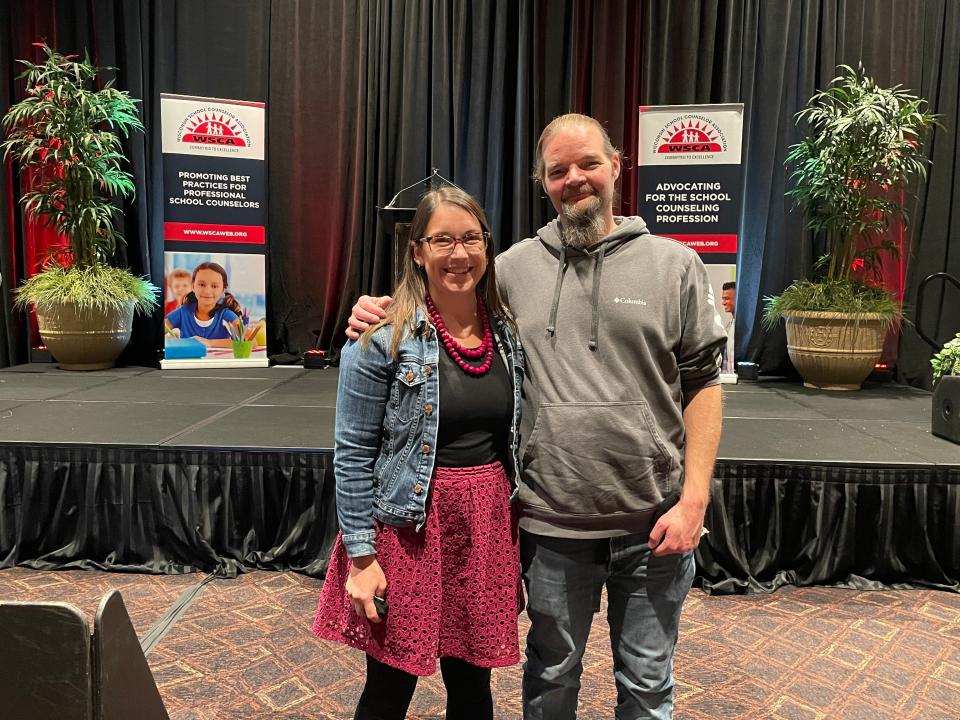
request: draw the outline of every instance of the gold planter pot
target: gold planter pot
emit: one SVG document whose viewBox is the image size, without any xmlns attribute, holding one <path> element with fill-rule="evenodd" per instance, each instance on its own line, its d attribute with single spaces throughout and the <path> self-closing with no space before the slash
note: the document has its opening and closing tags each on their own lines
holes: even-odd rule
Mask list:
<svg viewBox="0 0 960 720">
<path fill-rule="evenodd" d="M 113 367 L 117 358 L 129 342 L 134 312 L 134 301 L 129 301 L 126 306 L 118 310 L 80 309 L 72 303 L 66 303 L 46 312 L 36 311 L 41 337 L 52 355 L 58 362 L 60 368 L 67 370 L 97 370 Z"/>
<path fill-rule="evenodd" d="M 855 314 L 849 313 L 809 311 L 785 311 L 788 354 L 807 387 L 828 390 L 859 390 L 862 383 L 872 371 L 880 357 L 889 323 L 882 314 L 870 313 Z"/>
</svg>

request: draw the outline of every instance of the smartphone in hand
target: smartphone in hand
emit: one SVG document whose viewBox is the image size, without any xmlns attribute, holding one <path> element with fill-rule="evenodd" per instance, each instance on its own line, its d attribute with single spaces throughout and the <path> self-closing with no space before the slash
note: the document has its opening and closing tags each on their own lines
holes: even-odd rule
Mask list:
<svg viewBox="0 0 960 720">
<path fill-rule="evenodd" d="M 386 600 L 384 597 L 374 596 L 373 600 L 377 614 L 382 620 L 387 618 L 388 610 L 388 605 Z"/>
</svg>

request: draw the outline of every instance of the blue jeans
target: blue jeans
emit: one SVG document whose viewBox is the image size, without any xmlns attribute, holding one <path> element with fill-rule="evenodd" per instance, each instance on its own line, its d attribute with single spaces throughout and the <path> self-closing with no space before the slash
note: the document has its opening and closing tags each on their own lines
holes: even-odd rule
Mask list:
<svg viewBox="0 0 960 720">
<path fill-rule="evenodd" d="M 670 720 L 673 712 L 673 658 L 682 604 L 694 580 L 693 553 L 656 557 L 648 550 L 646 534 L 600 539 L 571 539 L 547 537 L 521 531 L 521 554 L 531 627 L 528 635 L 523 680 L 524 720 L 575 720 L 583 657 L 594 614 L 600 610 L 601 589 L 606 585 L 608 598 L 608 620 L 617 689 L 616 719 L 621 720 Z"/>
</svg>

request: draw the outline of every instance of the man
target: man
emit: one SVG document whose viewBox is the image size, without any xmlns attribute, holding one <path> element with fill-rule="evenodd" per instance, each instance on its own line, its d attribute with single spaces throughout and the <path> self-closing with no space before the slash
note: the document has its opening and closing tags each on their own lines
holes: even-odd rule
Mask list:
<svg viewBox="0 0 960 720">
<path fill-rule="evenodd" d="M 604 585 L 608 592 L 608 618 L 618 694 L 616 718 L 670 718 L 672 714 L 672 664 L 681 608 L 694 576 L 693 551 L 699 542 L 722 419 L 717 359 L 725 339 L 722 324 L 712 304 L 706 271 L 695 253 L 677 242 L 651 235 L 639 217 L 615 218 L 611 209 L 622 162 L 602 126 L 590 117 L 572 114 L 554 119 L 540 135 L 534 172 L 560 217 L 497 257 L 498 285 L 517 321 L 525 353 L 527 373 L 521 439 L 525 443 L 520 494 L 521 550 L 530 621 L 523 681 L 524 718 L 575 719 L 584 649 Z M 350 321 L 354 330 L 377 318 L 387 298 L 361 298 Z M 682 485 L 678 501 L 655 520 L 657 505 L 664 507 Z"/>
<path fill-rule="evenodd" d="M 727 340 L 724 351 L 721 372 L 726 373 L 735 373 L 734 352 L 735 301 L 736 299 L 736 283 L 732 281 L 722 284 L 721 298 L 722 304 L 725 312 L 729 314 L 729 318 L 724 322 L 724 329 L 727 336 Z"/>
</svg>

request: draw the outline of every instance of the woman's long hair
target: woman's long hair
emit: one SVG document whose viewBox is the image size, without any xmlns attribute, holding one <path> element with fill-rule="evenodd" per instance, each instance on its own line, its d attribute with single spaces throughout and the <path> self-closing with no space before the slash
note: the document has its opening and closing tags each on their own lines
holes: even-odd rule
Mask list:
<svg viewBox="0 0 960 720">
<path fill-rule="evenodd" d="M 191 283 L 195 282 L 196 274 L 201 270 L 211 270 L 218 273 L 222 277 L 224 293 L 222 298 L 215 307 L 214 312 L 224 307 L 229 309 L 239 316 L 242 315 L 242 307 L 233 295 L 227 291 L 228 285 L 228 278 L 225 269 L 219 264 L 212 262 L 205 262 L 197 265 L 194 269 L 191 278 Z M 197 298 L 192 289 L 182 300 L 182 305 L 197 304 Z"/>
<path fill-rule="evenodd" d="M 491 233 L 484 210 L 472 196 L 459 188 L 445 186 L 427 191 L 419 202 L 410 228 L 409 241 L 402 261 L 403 267 L 402 275 L 393 295 L 393 301 L 387 310 L 383 320 L 363 333 L 360 340 L 364 347 L 373 333 L 381 327 L 388 324 L 394 327 L 390 349 L 393 359 L 397 357 L 401 340 L 410 332 L 415 322 L 417 307 L 427 318 L 426 298 L 429 286 L 425 269 L 416 264 L 413 254 L 415 240 L 423 237 L 433 213 L 441 205 L 457 207 L 473 215 L 479 222 L 483 231 Z M 484 302 L 490 314 L 513 326 L 513 321 L 499 294 L 495 277 L 494 248 L 491 236 L 486 243 L 486 270 L 477 285 L 477 293 Z"/>
</svg>

